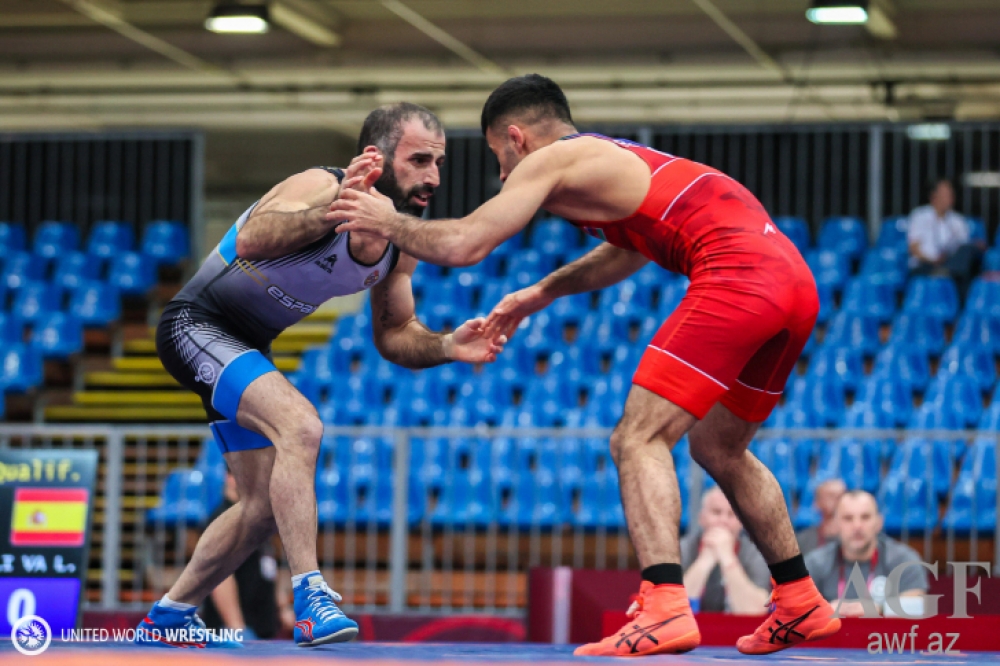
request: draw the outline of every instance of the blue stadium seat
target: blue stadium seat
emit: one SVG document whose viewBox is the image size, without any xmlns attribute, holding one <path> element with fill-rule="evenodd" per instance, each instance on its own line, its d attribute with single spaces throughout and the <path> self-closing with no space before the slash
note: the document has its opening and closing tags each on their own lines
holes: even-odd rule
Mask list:
<svg viewBox="0 0 1000 666">
<path fill-rule="evenodd" d="M 933 531 L 938 521 L 936 503 L 930 484 L 922 477 L 911 477 L 904 473 L 892 473 L 884 479 L 878 495 L 878 503 L 884 518 L 884 531 L 891 536 L 898 536 L 904 533 L 911 535 Z"/>
<path fill-rule="evenodd" d="M 223 492 L 223 484 L 221 479 L 206 476 L 199 470 L 177 469 L 170 472 L 166 479 L 159 503 L 145 514 L 146 523 L 173 527 L 178 525 L 193 526 L 203 526 L 222 500 Z"/>
<path fill-rule="evenodd" d="M 897 249 L 905 252 L 907 248 L 907 230 L 909 219 L 907 216 L 894 216 L 883 219 L 876 247 Z"/>
<path fill-rule="evenodd" d="M 70 292 L 69 307 L 69 312 L 80 318 L 84 326 L 106 326 L 120 317 L 122 312 L 121 298 L 117 288 L 103 282 L 92 281 L 88 280 Z"/>
<path fill-rule="evenodd" d="M 982 219 L 974 217 L 966 217 L 965 219 L 969 229 L 969 237 L 971 241 L 987 241 L 987 236 L 986 227 Z"/>
<path fill-rule="evenodd" d="M 952 486 L 952 479 L 955 467 L 965 451 L 965 443 L 959 440 L 931 440 L 921 437 L 909 437 L 893 449 L 887 474 L 904 474 L 910 477 L 924 479 L 938 497 L 945 498 Z"/>
<path fill-rule="evenodd" d="M 90 233 L 87 245 L 87 253 L 102 260 L 109 259 L 122 252 L 133 251 L 135 242 L 135 236 L 131 224 L 123 222 L 107 221 L 96 222 Z"/>
<path fill-rule="evenodd" d="M 13 252 L 24 251 L 26 248 L 26 237 L 24 225 L 20 224 L 7 222 L 0 222 L 0 257 L 6 256 Z"/>
<path fill-rule="evenodd" d="M 797 497 L 810 477 L 808 467 L 803 468 L 797 464 L 795 455 L 796 443 L 792 440 L 785 438 L 765 438 L 754 440 L 750 447 L 752 452 L 774 475 L 782 489 L 789 505 L 792 497 Z"/>
<path fill-rule="evenodd" d="M 865 378 L 862 354 L 853 348 L 849 347 L 833 347 L 824 345 L 811 356 L 809 365 L 805 377 L 817 380 L 821 380 L 832 377 L 839 381 L 844 388 L 854 392 Z"/>
<path fill-rule="evenodd" d="M 611 286 L 601 291 L 598 302 L 598 308 L 603 312 L 612 312 L 617 304 L 625 304 L 640 310 L 651 310 L 653 301 L 653 290 L 643 287 L 633 280 L 626 279 Z"/>
<path fill-rule="evenodd" d="M 863 489 L 873 494 L 878 491 L 881 474 L 881 448 L 879 440 L 866 440 L 844 437 L 821 447 L 815 476 L 823 478 L 842 478 L 849 489 Z"/>
<path fill-rule="evenodd" d="M 860 219 L 852 217 L 834 217 L 826 219 L 821 228 L 817 244 L 818 247 L 831 249 L 852 259 L 860 258 L 867 246 L 867 232 L 864 224 Z"/>
<path fill-rule="evenodd" d="M 903 304 L 903 312 L 928 315 L 936 317 L 946 322 L 952 322 L 957 314 L 959 307 L 959 301 L 957 289 L 953 281 L 947 277 L 914 277 L 908 284 Z"/>
<path fill-rule="evenodd" d="M 537 276 L 536 280 L 552 271 L 555 265 L 554 258 L 548 255 L 543 254 L 537 250 L 531 249 L 520 251 L 509 258 L 507 268 L 507 276 L 513 276 L 520 272 L 527 272 Z"/>
<path fill-rule="evenodd" d="M 936 404 L 927 402 L 922 404 L 912 412 L 907 428 L 917 430 L 962 430 L 962 422 L 955 413 Z"/>
<path fill-rule="evenodd" d="M 952 530 L 963 536 L 975 530 L 978 534 L 992 535 L 997 528 L 997 485 L 996 442 L 994 438 L 987 437 L 977 439 L 963 458 L 962 465 L 951 496 L 951 501 L 942 522 L 942 529 Z"/>
<path fill-rule="evenodd" d="M 905 426 L 913 409 L 913 398 L 910 384 L 889 372 L 872 375 L 861 384 L 854 403 L 848 411 L 845 422 L 846 427 L 857 428 L 888 428 Z"/>
<path fill-rule="evenodd" d="M 581 327 L 587 316 L 591 313 L 590 302 L 590 293 L 571 295 L 557 300 L 547 309 L 554 321 L 558 322 L 563 326 L 570 324 Z"/>
<path fill-rule="evenodd" d="M 457 472 L 450 475 L 444 480 L 441 497 L 430 515 L 431 524 L 437 526 L 451 525 L 456 527 L 469 526 L 485 528 L 497 519 L 497 503 L 496 496 L 489 477 L 481 469 L 472 469 Z"/>
<path fill-rule="evenodd" d="M 83 281 L 99 279 L 101 263 L 95 258 L 81 252 L 71 252 L 60 258 L 54 267 L 53 283 L 64 289 L 69 290 L 79 286 Z"/>
<path fill-rule="evenodd" d="M 79 319 L 72 315 L 61 312 L 50 312 L 44 314 L 36 319 L 32 328 L 31 344 L 40 351 L 44 358 L 53 358 L 64 359 L 79 353 L 83 350 L 83 326 Z"/>
<path fill-rule="evenodd" d="M 565 254 L 569 250 L 579 248 L 581 232 L 575 227 L 564 220 L 556 218 L 544 220 L 540 220 L 535 224 L 531 233 L 531 244 L 533 248 L 540 250 L 546 254 L 557 255 Z"/>
<path fill-rule="evenodd" d="M 0 349 L 8 345 L 19 344 L 24 341 L 24 324 L 19 318 L 8 312 L 0 310 Z"/>
<path fill-rule="evenodd" d="M 3 363 L 0 367 L 0 388 L 7 393 L 24 393 L 40 385 L 43 380 L 43 362 L 39 351 L 23 344 L 14 344 L 4 347 L 0 352 L 0 359 Z"/>
<path fill-rule="evenodd" d="M 848 256 L 831 249 L 814 249 L 806 252 L 805 259 L 814 276 L 817 285 L 827 286 L 836 291 L 840 291 L 850 275 L 850 265 Z"/>
<path fill-rule="evenodd" d="M 992 319 L 979 312 L 966 312 L 959 319 L 951 338 L 951 343 L 969 347 L 979 347 L 983 349 L 991 350 L 994 354 L 1000 354 L 1000 319 Z"/>
<path fill-rule="evenodd" d="M 1000 402 L 994 401 L 989 407 L 984 410 L 978 425 L 979 430 L 996 432 L 1000 432 Z"/>
<path fill-rule="evenodd" d="M 819 420 L 814 411 L 805 409 L 799 405 L 791 404 L 786 404 L 774 410 L 773 421 L 771 427 L 777 430 L 790 429 L 807 429 L 821 427 Z"/>
<path fill-rule="evenodd" d="M 12 313 L 26 323 L 33 323 L 45 314 L 62 310 L 63 290 L 56 285 L 49 283 L 37 281 L 25 282 L 15 293 L 12 308 Z"/>
<path fill-rule="evenodd" d="M 572 517 L 573 524 L 583 529 L 622 529 L 625 525 L 624 513 L 621 506 L 620 493 L 617 473 L 614 469 L 585 477 L 581 486 L 578 507 Z"/>
<path fill-rule="evenodd" d="M 461 286 L 458 281 L 449 277 L 435 282 L 428 286 L 430 302 L 422 308 L 426 310 L 432 310 L 439 305 L 446 305 L 448 312 L 459 309 L 467 311 L 472 309 L 476 294 L 476 289 Z"/>
<path fill-rule="evenodd" d="M 9 254 L 3 262 L 3 284 L 10 290 L 16 290 L 27 282 L 36 281 L 44 279 L 46 265 L 44 261 L 27 252 L 16 251 Z"/>
<path fill-rule="evenodd" d="M 843 384 L 837 378 L 829 377 L 824 379 L 814 379 L 800 378 L 795 380 L 786 404 L 814 414 L 819 424 L 830 427 L 836 426 L 842 421 L 846 407 Z"/>
<path fill-rule="evenodd" d="M 523 530 L 535 528 L 546 530 L 569 522 L 571 506 L 558 482 L 556 475 L 550 470 L 539 469 L 531 473 L 520 473 L 513 485 L 510 501 L 506 506 L 501 508 L 499 523 L 503 526 L 515 526 Z"/>
<path fill-rule="evenodd" d="M 675 281 L 675 276 L 658 265 L 650 261 L 630 277 L 639 285 L 653 289 L 664 286 L 666 284 Z"/>
<path fill-rule="evenodd" d="M 861 276 L 850 280 L 846 286 L 843 298 L 842 311 L 873 318 L 882 323 L 888 323 L 895 313 L 896 308 L 894 288 L 888 284 L 882 284 L 875 281 L 872 276 Z"/>
<path fill-rule="evenodd" d="M 348 519 L 350 502 L 349 495 L 350 493 L 346 470 L 340 470 L 335 465 L 318 473 L 315 484 L 315 490 L 317 498 L 317 515 L 319 525 L 323 526 L 344 525 Z"/>
<path fill-rule="evenodd" d="M 659 289 L 658 296 L 655 296 L 657 303 L 657 315 L 663 320 L 670 316 L 681 302 L 686 294 L 689 284 L 686 279 L 678 280 L 674 279 L 665 282 Z"/>
<path fill-rule="evenodd" d="M 55 259 L 68 252 L 77 250 L 79 246 L 79 232 L 77 226 L 67 222 L 47 221 L 38 226 L 34 237 L 33 250 L 35 254 L 48 260 Z"/>
<path fill-rule="evenodd" d="M 926 354 L 937 356 L 943 352 L 945 345 L 944 324 L 941 319 L 917 312 L 900 314 L 894 321 L 888 342 L 891 346 L 904 346 L 921 350 Z"/>
<path fill-rule="evenodd" d="M 823 347 L 848 347 L 856 350 L 866 356 L 874 356 L 881 346 L 878 321 L 873 318 L 841 311 L 837 313 L 828 325 L 823 343 Z"/>
<path fill-rule="evenodd" d="M 111 258 L 108 281 L 113 286 L 118 288 L 122 295 L 144 295 L 153 287 L 156 281 L 155 266 L 149 259 L 136 252 L 120 252 Z"/>
<path fill-rule="evenodd" d="M 995 247 L 986 251 L 983 258 L 983 271 L 988 273 L 991 272 L 1000 272 L 1000 247 Z M 1000 234 L 998 234 L 998 238 L 1000 238 Z"/>
<path fill-rule="evenodd" d="M 977 278 L 972 284 L 967 298 L 966 311 L 983 315 L 993 319 L 1000 319 L 1000 281 Z"/>
<path fill-rule="evenodd" d="M 808 339 L 800 355 L 801 359 L 809 359 L 816 351 L 818 349 L 817 334 L 816 330 L 814 330 Z"/>
<path fill-rule="evenodd" d="M 963 427 L 972 428 L 977 424 L 982 414 L 982 393 L 981 388 L 975 379 L 967 375 L 939 374 L 929 385 L 923 402 L 934 404 L 945 410 L 954 412 Z"/>
<path fill-rule="evenodd" d="M 828 285 L 823 285 L 817 284 L 817 289 L 820 308 L 817 317 L 817 324 L 826 324 L 836 311 L 835 297 L 834 290 Z"/>
<path fill-rule="evenodd" d="M 944 353 L 941 358 L 938 370 L 939 374 L 965 375 L 975 380 L 982 391 L 989 391 L 996 380 L 996 367 L 992 350 L 979 346 L 959 344 L 952 344 Z"/>
<path fill-rule="evenodd" d="M 142 240 L 140 250 L 142 254 L 148 257 L 158 265 L 175 265 L 187 257 L 189 250 L 189 240 L 187 228 L 179 222 L 167 221 L 154 221 L 147 225 Z"/>
<path fill-rule="evenodd" d="M 804 219 L 798 217 L 782 216 L 773 218 L 776 227 L 803 253 L 811 246 L 810 232 L 807 224 Z"/>
<path fill-rule="evenodd" d="M 872 373 L 873 376 L 890 378 L 903 383 L 912 390 L 921 391 L 925 390 L 931 378 L 929 362 L 926 353 L 916 348 L 911 348 L 901 344 L 895 343 L 888 345 L 881 350 L 876 357 Z"/>
<path fill-rule="evenodd" d="M 908 255 L 905 249 L 889 248 L 874 248 L 867 251 L 862 262 L 860 273 L 874 283 L 891 287 L 894 293 L 902 290 L 907 281 L 908 273 Z"/>
</svg>

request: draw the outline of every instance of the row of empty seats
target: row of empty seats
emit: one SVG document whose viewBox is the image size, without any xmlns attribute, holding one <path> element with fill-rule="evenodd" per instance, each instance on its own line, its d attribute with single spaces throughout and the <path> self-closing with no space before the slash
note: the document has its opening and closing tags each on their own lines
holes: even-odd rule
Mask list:
<svg viewBox="0 0 1000 666">
<path fill-rule="evenodd" d="M 0 389 L 6 393 L 23 393 L 42 385 L 44 360 L 70 358 L 84 350 L 84 329 L 106 327 L 121 318 L 123 297 L 147 294 L 157 283 L 157 269 L 162 266 L 174 266 L 187 257 L 189 240 L 186 226 L 176 222 L 159 221 L 147 224 L 137 251 L 133 226 L 127 223 L 106 221 L 94 224 L 83 251 L 78 227 L 70 223 L 49 221 L 38 226 L 30 245 L 23 225 L 0 222 L 0 342 L 1 346 Z"/>
</svg>

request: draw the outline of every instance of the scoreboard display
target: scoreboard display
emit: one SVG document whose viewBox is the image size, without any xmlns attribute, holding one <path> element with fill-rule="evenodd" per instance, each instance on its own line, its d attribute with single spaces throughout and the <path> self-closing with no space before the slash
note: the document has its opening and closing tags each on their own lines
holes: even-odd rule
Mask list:
<svg viewBox="0 0 1000 666">
<path fill-rule="evenodd" d="M 98 455 L 96 451 L 47 449 L 23 450 L 0 449 L 0 636 L 9 636 L 15 623 L 24 616 L 36 615 L 46 620 L 55 635 L 78 627 L 81 597 L 87 569 Z"/>
</svg>

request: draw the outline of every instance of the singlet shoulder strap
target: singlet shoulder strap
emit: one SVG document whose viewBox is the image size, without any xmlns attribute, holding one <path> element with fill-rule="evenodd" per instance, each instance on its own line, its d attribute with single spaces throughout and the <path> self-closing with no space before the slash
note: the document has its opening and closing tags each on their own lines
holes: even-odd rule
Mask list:
<svg viewBox="0 0 1000 666">
<path fill-rule="evenodd" d="M 345 176 L 346 175 L 344 170 L 340 168 L 335 167 L 321 166 L 317 166 L 312 168 L 314 168 L 323 170 L 333 175 L 338 179 L 338 183 L 342 183 Z"/>
</svg>

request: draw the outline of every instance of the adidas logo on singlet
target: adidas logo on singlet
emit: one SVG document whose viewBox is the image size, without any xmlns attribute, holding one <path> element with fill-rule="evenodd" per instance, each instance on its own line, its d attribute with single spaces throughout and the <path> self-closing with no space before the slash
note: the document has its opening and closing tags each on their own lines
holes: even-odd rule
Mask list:
<svg viewBox="0 0 1000 666">
<path fill-rule="evenodd" d="M 318 266 L 329 274 L 332 274 L 333 270 L 338 258 L 335 253 L 324 258 L 321 258 L 313 263 Z"/>
</svg>

